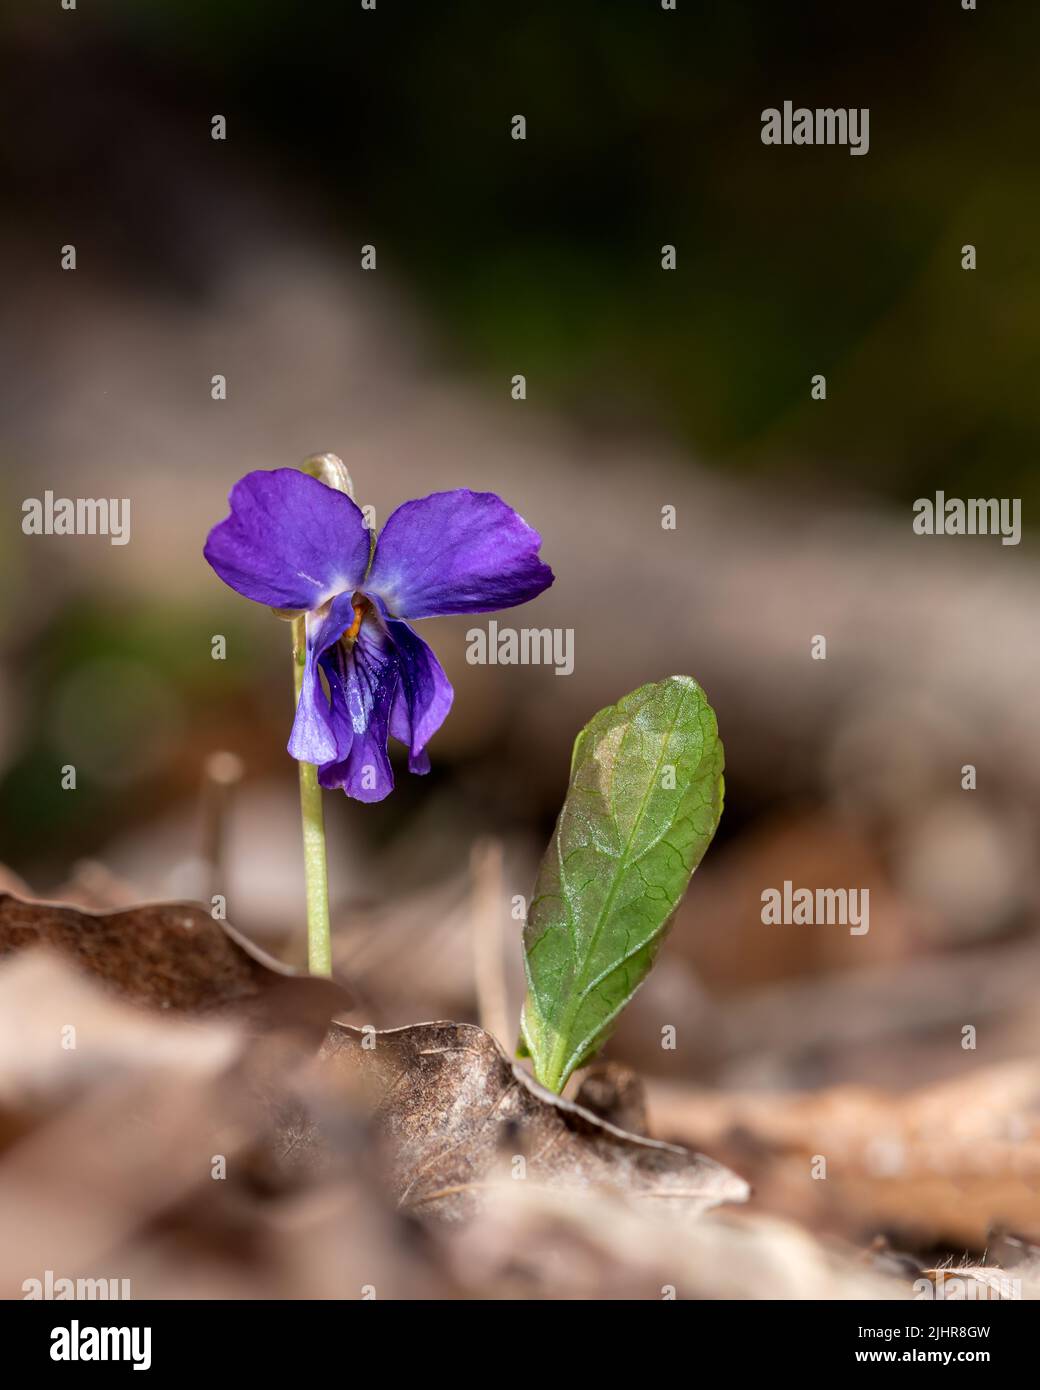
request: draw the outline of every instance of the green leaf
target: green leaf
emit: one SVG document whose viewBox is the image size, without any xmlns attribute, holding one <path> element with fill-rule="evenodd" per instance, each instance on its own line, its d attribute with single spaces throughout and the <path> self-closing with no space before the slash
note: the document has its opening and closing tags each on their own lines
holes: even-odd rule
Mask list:
<svg viewBox="0 0 1040 1390">
<path fill-rule="evenodd" d="M 699 685 L 691 677 L 677 676 L 644 686 L 594 716 L 575 741 L 567 796 L 540 870 L 523 937 L 528 988 L 521 1023 L 520 1055 L 531 1056 L 537 1080 L 559 1093 L 574 1070 L 592 1058 L 607 1036 L 622 1009 L 648 974 L 677 907 L 716 830 L 723 803 L 723 750 L 714 713 Z"/>
</svg>

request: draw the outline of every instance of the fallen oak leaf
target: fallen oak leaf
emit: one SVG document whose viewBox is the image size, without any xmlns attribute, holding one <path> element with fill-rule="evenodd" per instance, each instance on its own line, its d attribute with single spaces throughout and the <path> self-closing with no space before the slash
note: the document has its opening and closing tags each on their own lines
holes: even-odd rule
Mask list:
<svg viewBox="0 0 1040 1390">
<path fill-rule="evenodd" d="M 521 1177 L 537 1185 L 610 1189 L 638 1202 L 649 1201 L 696 1215 L 723 1202 L 745 1202 L 750 1192 L 745 1181 L 714 1160 L 679 1147 L 631 1134 L 547 1090 L 511 1061 L 494 1038 L 476 1025 L 436 1022 L 379 1032 L 333 1024 L 322 1050 L 319 1065 L 338 1070 L 353 1093 L 360 1087 L 368 1094 L 377 1126 L 387 1140 L 389 1181 L 401 1207 L 453 1220 L 469 1216 L 504 1176 Z"/>
<path fill-rule="evenodd" d="M 56 902 L 22 900 L 10 894 L 0 894 L 0 958 L 34 946 L 50 947 L 132 1003 L 176 1012 L 201 1013 L 232 1008 L 266 1024 L 283 1024 L 302 1029 L 320 1039 L 330 1018 L 350 1004 L 348 992 L 335 982 L 302 974 L 267 955 L 228 923 L 216 920 L 197 903 L 151 903 L 117 911 L 93 913 Z"/>
<path fill-rule="evenodd" d="M 93 913 L 55 902 L 23 901 L 7 893 L 0 898 L 0 957 L 36 945 L 51 947 L 134 1002 L 164 1008 L 196 1011 L 255 995 L 268 971 L 283 973 L 284 968 L 266 959 L 225 923 L 218 922 L 201 908 L 190 904 L 147 904 L 121 911 Z"/>
</svg>

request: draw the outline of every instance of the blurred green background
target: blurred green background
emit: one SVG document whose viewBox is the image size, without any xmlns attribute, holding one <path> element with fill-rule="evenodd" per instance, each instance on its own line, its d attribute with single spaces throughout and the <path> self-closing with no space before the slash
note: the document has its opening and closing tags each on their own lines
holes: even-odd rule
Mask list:
<svg viewBox="0 0 1040 1390">
<path fill-rule="evenodd" d="M 144 186 L 160 182 L 155 132 L 204 107 L 229 115 L 232 136 L 221 158 L 259 161 L 267 178 L 302 183 L 353 248 L 360 234 L 378 243 L 381 264 L 427 306 L 461 364 L 492 382 L 523 364 L 546 396 L 594 432 L 623 423 L 673 433 L 718 467 L 820 480 L 909 499 L 943 486 L 952 495 L 987 474 L 998 492 L 1037 498 L 1036 270 L 1040 201 L 1035 175 L 1035 58 L 1040 22 L 1036 6 L 941 3 L 685 3 L 665 14 L 653 0 L 573 0 L 569 5 L 383 2 L 373 14 L 337 0 L 307 5 L 105 1 L 64 16 L 13 5 L 2 19 L 7 61 L 2 175 L 13 215 L 50 228 L 76 208 L 105 232 L 107 251 L 150 277 L 157 258 L 170 293 L 202 292 L 219 267 L 179 239 L 177 168 L 163 170 L 164 196 L 136 197 L 126 174 L 133 161 L 156 163 Z M 758 112 L 787 98 L 804 105 L 871 107 L 871 153 L 763 147 Z M 828 374 L 829 409 L 814 410 L 806 384 L 816 371 Z M 658 248 L 667 241 L 679 248 L 677 273 L 661 275 Z M 515 110 L 527 115 L 527 142 L 502 140 Z M 978 246 L 978 271 L 960 271 L 960 246 Z"/>
</svg>

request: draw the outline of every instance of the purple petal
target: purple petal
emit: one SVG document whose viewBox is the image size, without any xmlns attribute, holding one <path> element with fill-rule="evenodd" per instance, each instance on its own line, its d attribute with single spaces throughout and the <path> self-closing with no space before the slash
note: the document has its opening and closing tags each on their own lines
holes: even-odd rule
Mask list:
<svg viewBox="0 0 1040 1390">
<path fill-rule="evenodd" d="M 453 702 L 453 689 L 431 648 L 404 621 L 388 620 L 388 631 L 396 649 L 400 679 L 391 710 L 389 728 L 390 734 L 409 748 L 409 771 L 423 774 L 429 771 L 429 759 L 424 751 L 425 745 L 445 720 Z"/>
<path fill-rule="evenodd" d="M 272 607 L 311 610 L 338 594 L 358 588 L 369 559 L 369 533 L 360 510 L 351 498 L 296 469 L 250 472 L 233 486 L 229 499 L 231 515 L 211 530 L 203 555 L 225 583 L 246 597 Z"/>
<path fill-rule="evenodd" d="M 383 800 L 393 788 L 394 780 L 387 752 L 390 715 L 399 679 L 396 653 L 375 619 L 370 617 L 363 623 L 352 651 L 348 656 L 341 646 L 332 647 L 320 660 L 330 686 L 334 721 L 344 721 L 350 735 L 350 744 L 345 747 L 342 732 L 337 759 L 319 768 L 319 782 L 325 788 L 341 788 L 350 796 L 366 803 Z"/>
<path fill-rule="evenodd" d="M 349 592 L 336 598 L 324 613 L 307 613 L 306 624 L 306 661 L 300 697 L 288 746 L 289 754 L 299 761 L 320 765 L 345 757 L 349 751 L 352 731 L 349 722 L 340 717 L 335 705 L 331 706 L 321 682 L 319 661 L 329 647 L 351 626 L 355 616 Z"/>
<path fill-rule="evenodd" d="M 392 615 L 410 619 L 457 613 L 493 611 L 514 606 L 535 597 L 553 582 L 552 570 L 538 559 L 540 536 L 496 495 L 462 489 L 439 493 L 403 504 L 390 515 L 380 536 L 365 588 L 381 597 Z"/>
</svg>

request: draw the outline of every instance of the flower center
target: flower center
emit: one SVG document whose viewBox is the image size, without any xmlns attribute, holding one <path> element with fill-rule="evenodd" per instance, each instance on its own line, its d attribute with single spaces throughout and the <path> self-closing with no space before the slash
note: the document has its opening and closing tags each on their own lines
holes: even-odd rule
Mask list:
<svg viewBox="0 0 1040 1390">
<path fill-rule="evenodd" d="M 354 612 L 354 619 L 350 627 L 344 631 L 339 640 L 349 651 L 356 642 L 364 618 L 371 608 L 371 603 L 360 593 L 355 593 L 352 599 L 352 605 Z"/>
</svg>

